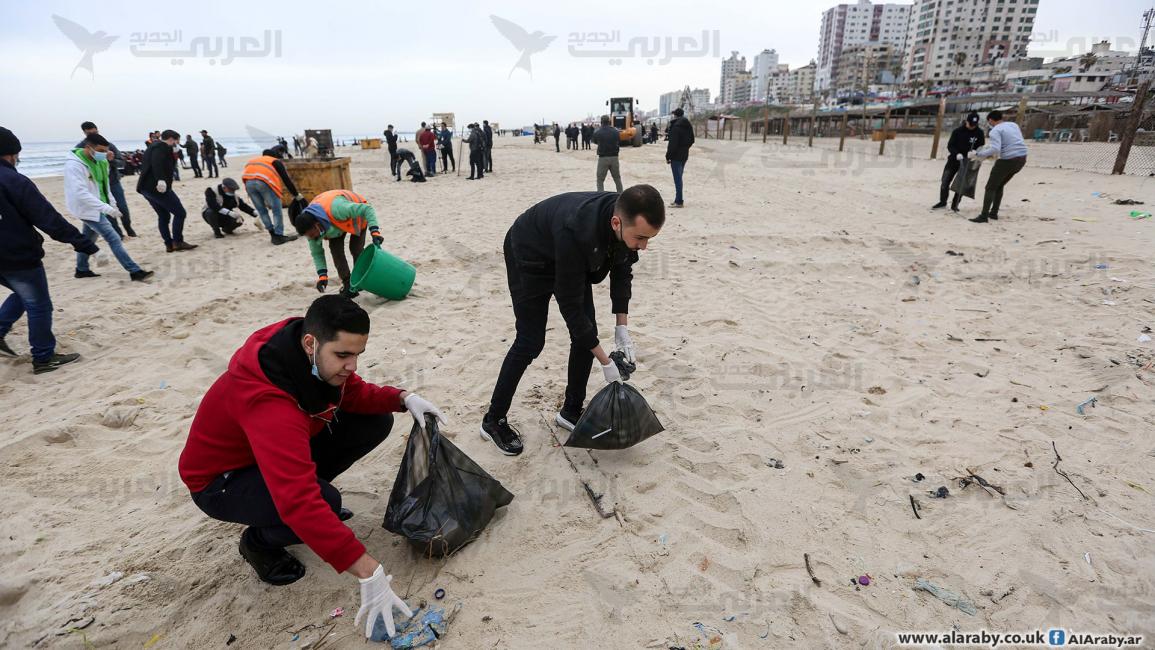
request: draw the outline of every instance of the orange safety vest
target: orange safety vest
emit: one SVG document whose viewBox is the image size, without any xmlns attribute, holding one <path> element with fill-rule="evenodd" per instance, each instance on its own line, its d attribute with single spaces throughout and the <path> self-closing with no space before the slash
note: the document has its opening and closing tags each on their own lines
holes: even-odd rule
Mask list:
<svg viewBox="0 0 1155 650">
<path fill-rule="evenodd" d="M 243 182 L 254 180 L 262 181 L 272 189 L 279 198 L 284 192 L 282 181 L 273 164 L 278 159 L 272 156 L 263 155 L 252 159 L 245 166 L 242 177 Z"/>
<path fill-rule="evenodd" d="M 355 236 L 365 230 L 367 223 L 364 218 L 358 217 L 354 220 L 341 221 L 333 219 L 331 207 L 334 200 L 339 196 L 343 197 L 351 202 L 361 204 L 369 203 L 363 196 L 348 190 L 338 189 L 340 190 L 329 190 L 316 195 L 311 204 L 320 205 L 328 217 L 332 225 L 341 230 Z"/>
</svg>

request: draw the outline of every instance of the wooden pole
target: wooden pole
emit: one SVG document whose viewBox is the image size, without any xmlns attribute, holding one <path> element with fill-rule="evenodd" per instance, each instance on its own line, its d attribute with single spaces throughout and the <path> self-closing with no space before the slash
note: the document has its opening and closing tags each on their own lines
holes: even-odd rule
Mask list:
<svg viewBox="0 0 1155 650">
<path fill-rule="evenodd" d="M 813 147 L 813 143 L 815 126 L 818 107 L 818 101 L 816 100 L 813 106 L 809 127 L 808 140 L 808 147 Z"/>
<path fill-rule="evenodd" d="M 936 119 L 931 152 L 930 159 L 935 160 L 937 156 L 946 108 L 946 95 L 941 95 Z"/>
<path fill-rule="evenodd" d="M 889 104 L 886 109 L 882 124 L 881 135 L 879 150 L 879 156 L 883 155 L 888 134 L 891 109 Z"/>
<path fill-rule="evenodd" d="M 743 121 L 743 142 L 746 142 L 748 139 L 748 119 L 744 118 Z"/>
<path fill-rule="evenodd" d="M 1121 135 L 1118 154 L 1112 171 L 1113 175 L 1124 174 L 1129 154 L 1131 148 L 1142 117 L 1143 111 L 1148 98 L 1151 82 L 1147 80 L 1142 82 L 1137 90 L 1125 128 Z"/>
<path fill-rule="evenodd" d="M 840 131 L 839 152 L 843 152 L 846 136 L 848 116 L 844 111 L 841 118 Z"/>
<path fill-rule="evenodd" d="M 790 118 L 788 113 L 783 119 L 783 145 L 787 145 L 790 128 Z"/>
<path fill-rule="evenodd" d="M 1025 93 L 1020 99 L 1016 116 L 1016 122 L 1020 127 L 1024 127 L 1026 123 L 1027 97 Z"/>
<path fill-rule="evenodd" d="M 764 108 L 763 113 L 763 143 L 766 143 L 768 135 L 769 129 L 769 124 L 768 109 Z"/>
<path fill-rule="evenodd" d="M 715 139 L 719 140 L 723 139 L 722 134 L 723 136 L 725 125 L 725 121 L 723 118 L 719 118 L 716 125 Z"/>
</svg>

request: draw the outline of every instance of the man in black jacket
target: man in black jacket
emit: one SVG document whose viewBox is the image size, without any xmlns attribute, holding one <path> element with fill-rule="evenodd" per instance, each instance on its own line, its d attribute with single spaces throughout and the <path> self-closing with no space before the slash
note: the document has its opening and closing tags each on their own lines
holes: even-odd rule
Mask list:
<svg viewBox="0 0 1155 650">
<path fill-rule="evenodd" d="M 136 191 L 146 199 L 157 214 L 159 231 L 164 241 L 167 252 L 195 250 L 196 245 L 185 242 L 183 236 L 183 228 L 187 213 L 172 187 L 173 175 L 175 164 L 172 153 L 174 147 L 179 141 L 179 135 L 176 131 L 169 129 L 162 132 L 159 140 L 149 145 L 145 153 L 137 184 Z M 170 233 L 170 217 L 172 226 Z"/>
<path fill-rule="evenodd" d="M 92 255 L 100 249 L 60 215 L 41 193 L 33 182 L 16 171 L 21 145 L 17 137 L 8 129 L 0 127 L 0 285 L 13 292 L 0 305 L 0 356 L 16 357 L 16 353 L 4 340 L 15 322 L 26 313 L 28 317 L 28 335 L 33 361 L 33 373 L 40 374 L 79 359 L 79 354 L 59 354 L 55 352 L 56 341 L 52 331 L 53 308 L 43 261 L 43 238 L 36 230 L 41 230 L 57 241 L 71 245 L 77 252 Z"/>
<path fill-rule="evenodd" d="M 122 170 L 126 165 L 126 159 L 124 155 L 111 141 L 108 148 L 111 154 L 109 158 L 109 188 L 118 209 L 122 215 L 120 219 L 124 227 L 122 232 L 116 218 L 111 216 L 105 215 L 120 237 L 137 237 L 136 233 L 132 227 L 129 210 L 121 180 Z M 80 126 L 86 137 L 91 134 L 99 134 L 98 128 L 92 121 L 86 121 Z M 81 148 L 85 147 L 83 139 L 73 148 Z"/>
<path fill-rule="evenodd" d="M 193 141 L 191 134 L 188 134 L 185 141 L 182 146 L 189 161 L 190 166 L 194 172 L 194 178 L 199 178 L 203 177 L 198 161 L 199 155 L 199 147 L 195 141 Z"/>
<path fill-rule="evenodd" d="M 215 191 L 212 187 L 205 189 L 206 206 L 202 211 L 202 218 L 211 226 L 215 238 L 222 238 L 227 234 L 231 234 L 244 223 L 240 211 L 254 218 L 257 217 L 255 210 L 243 201 L 236 193 L 240 186 L 233 178 L 225 178 Z"/>
<path fill-rule="evenodd" d="M 553 125 L 553 135 L 555 142 L 555 148 L 556 152 L 560 152 L 560 144 L 559 144 L 561 132 L 560 126 L 556 122 Z"/>
<path fill-rule="evenodd" d="M 483 133 L 485 142 L 484 159 L 484 171 L 487 173 L 493 173 L 492 163 L 493 131 L 487 120 L 483 120 Z"/>
<path fill-rule="evenodd" d="M 207 130 L 202 129 L 200 133 L 202 137 L 201 149 L 202 159 L 205 163 L 204 168 L 207 173 L 209 178 L 219 177 L 219 170 L 217 166 L 216 159 L 217 153 L 215 140 L 208 134 Z"/>
<path fill-rule="evenodd" d="M 516 337 L 503 362 L 481 430 L 482 437 L 493 442 L 506 455 L 519 455 L 523 449 L 520 434 L 505 420 L 522 375 L 544 347 L 550 298 L 555 296 L 570 335 L 568 377 L 563 406 L 555 421 L 561 426 L 572 431 L 583 410 L 587 380 L 595 357 L 607 383 L 621 380 L 617 366 L 603 350 L 598 338 L 592 288 L 609 276 L 612 308 L 616 316 L 615 345 L 633 363 L 634 347 L 628 332 L 628 305 L 632 290 L 632 266 L 665 222 L 665 211 L 661 195 L 650 185 L 636 185 L 621 193 L 578 192 L 561 194 L 538 203 L 519 216 L 509 230 L 504 241 L 504 256 L 516 323 Z"/>
<path fill-rule="evenodd" d="M 976 151 L 985 144 L 985 138 L 983 132 L 979 125 L 980 117 L 978 113 L 972 111 L 967 117 L 963 124 L 953 130 L 947 145 L 948 155 L 941 180 L 939 200 L 931 209 L 937 209 L 945 207 L 951 184 L 962 165 L 966 164 L 966 160 L 971 152 Z M 956 192 L 951 203 L 951 210 L 958 213 L 961 195 Z"/>
<path fill-rule="evenodd" d="M 394 126 L 390 124 L 383 133 L 387 146 L 389 156 L 391 173 L 393 175 L 397 175 L 397 168 L 398 160 L 397 156 L 398 142 L 398 137 L 394 130 Z"/>
<path fill-rule="evenodd" d="M 684 115 L 683 108 L 677 108 L 672 111 L 674 118 L 668 126 L 669 133 L 667 151 L 665 157 L 667 163 L 671 168 L 675 189 L 675 200 L 669 207 L 678 208 L 684 207 L 683 198 L 683 174 L 690 147 L 694 144 L 695 138 L 692 125 Z"/>
<path fill-rule="evenodd" d="M 592 139 L 597 145 L 597 154 L 598 158 L 596 175 L 598 192 L 604 191 L 604 183 L 607 171 L 612 175 L 617 192 L 621 193 L 623 189 L 620 172 L 619 158 L 620 144 L 620 131 L 611 125 L 611 121 L 609 115 L 602 115 L 601 120 L 601 127 L 592 134 Z"/>
</svg>

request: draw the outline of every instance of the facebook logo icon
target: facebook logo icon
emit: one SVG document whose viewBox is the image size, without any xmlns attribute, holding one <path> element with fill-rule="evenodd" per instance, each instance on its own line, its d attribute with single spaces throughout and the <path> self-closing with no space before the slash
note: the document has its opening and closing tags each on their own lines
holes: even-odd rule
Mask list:
<svg viewBox="0 0 1155 650">
<path fill-rule="evenodd" d="M 1059 646 L 1064 645 L 1066 638 L 1066 631 L 1063 629 L 1050 629 L 1048 632 L 1048 643 L 1052 646 Z"/>
</svg>

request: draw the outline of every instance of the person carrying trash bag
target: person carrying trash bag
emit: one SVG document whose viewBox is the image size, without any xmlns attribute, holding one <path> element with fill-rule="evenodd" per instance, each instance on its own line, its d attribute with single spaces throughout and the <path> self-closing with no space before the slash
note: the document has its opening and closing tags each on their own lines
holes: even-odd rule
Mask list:
<svg viewBox="0 0 1155 650">
<path fill-rule="evenodd" d="M 983 132 L 978 126 L 980 117 L 977 112 L 971 111 L 963 123 L 953 130 L 947 144 L 948 154 L 941 178 L 939 200 L 931 209 L 939 209 L 947 206 L 948 193 L 953 189 L 952 183 L 961 170 L 966 170 L 968 157 L 984 145 L 985 139 Z M 955 189 L 955 194 L 950 206 L 951 211 L 958 212 L 962 196 L 960 192 Z M 974 198 L 973 188 L 968 197 Z"/>
<path fill-rule="evenodd" d="M 304 543 L 339 573 L 349 573 L 360 581 L 361 605 L 353 624 L 366 620 L 365 634 L 368 638 L 378 617 L 383 617 L 390 636 L 394 633 L 392 609 L 412 617 L 412 612 L 391 588 L 391 577 L 344 522 L 353 517 L 332 481 L 380 445 L 394 425 L 393 413 L 407 412 L 422 426 L 428 414 L 445 424 L 439 408 L 402 388 L 367 383 L 357 374 L 358 360 L 367 348 L 371 319 L 359 305 L 344 297 L 329 295 L 316 298 L 303 318 L 294 317 L 263 327 L 252 334 L 231 359 L 227 370 L 214 382 L 200 402 L 179 461 L 179 473 L 197 507 L 213 519 L 246 525 L 239 542 L 239 553 L 265 583 L 281 586 L 302 579 L 307 569 L 285 547 Z"/>
<path fill-rule="evenodd" d="M 358 293 L 350 287 L 351 268 L 343 250 L 346 239 L 354 264 L 364 248 L 366 231 L 371 237 L 374 244 L 379 246 L 383 243 L 375 211 L 363 196 L 348 190 L 329 190 L 319 194 L 296 215 L 290 215 L 297 233 L 307 238 L 317 274 L 316 288 L 318 292 L 324 292 L 328 285 L 328 271 L 322 240 L 327 240 L 338 275 L 342 282 L 341 296 L 352 297 Z"/>
<path fill-rule="evenodd" d="M 625 383 L 636 370 L 636 364 L 627 359 L 623 351 L 615 351 L 609 355 L 618 367 L 622 380 L 610 383 L 594 396 L 571 432 L 563 446 L 591 449 L 616 450 L 629 448 L 664 430 L 656 415 L 644 398 L 636 389 Z"/>
<path fill-rule="evenodd" d="M 612 308 L 616 316 L 615 345 L 631 363 L 635 360 L 635 348 L 628 332 L 628 305 L 632 290 L 632 265 L 639 259 L 638 252 L 647 248 L 649 240 L 658 235 L 665 221 L 665 207 L 661 195 L 651 185 L 634 185 L 620 194 L 608 192 L 576 192 L 560 194 L 532 206 L 515 220 L 503 242 L 508 282 L 516 324 L 516 336 L 500 368 L 488 410 L 481 423 L 481 437 L 494 443 L 505 455 L 518 455 L 524 450 L 520 434 L 506 419 L 521 376 L 544 348 L 550 298 L 555 296 L 571 338 L 564 404 L 555 421 L 570 432 L 582 415 L 588 377 L 596 357 L 607 383 L 621 380 L 618 368 L 600 345 L 596 324 L 592 288 L 609 276 Z"/>
</svg>

